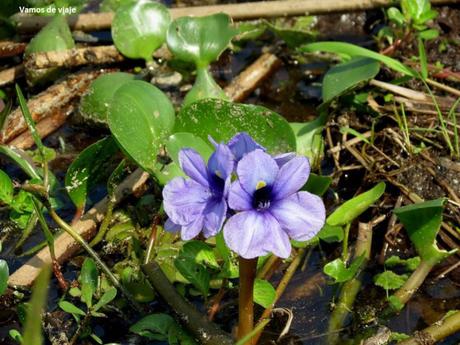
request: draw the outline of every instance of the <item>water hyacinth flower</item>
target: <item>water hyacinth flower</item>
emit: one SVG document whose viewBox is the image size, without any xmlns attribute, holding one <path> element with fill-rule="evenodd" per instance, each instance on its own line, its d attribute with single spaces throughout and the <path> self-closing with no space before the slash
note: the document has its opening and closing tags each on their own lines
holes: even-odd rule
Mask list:
<svg viewBox="0 0 460 345">
<path fill-rule="evenodd" d="M 164 208 L 169 218 L 164 227 L 168 230 L 180 230 L 182 240 L 189 240 L 195 237 L 202 231 L 206 238 L 216 235 L 221 228 L 226 218 L 228 208 L 226 200 L 234 167 L 234 157 L 228 146 L 219 143 L 208 161 L 207 167 L 202 157 L 194 150 L 189 148 L 179 151 L 179 160 L 181 168 L 189 178 L 177 177 L 170 181 L 163 190 Z"/>
<path fill-rule="evenodd" d="M 232 183 L 228 197 L 229 208 L 239 212 L 228 219 L 224 227 L 224 238 L 228 246 L 242 257 L 248 259 L 254 258 L 272 253 L 281 258 L 289 257 L 291 250 L 290 239 L 305 241 L 310 239 L 317 234 L 324 224 L 325 220 L 325 208 L 321 198 L 308 192 L 298 190 L 306 183 L 310 173 L 308 158 L 291 155 L 279 166 L 276 160 L 259 148 L 243 156 L 239 162 L 236 169 L 238 180 Z"/>
</svg>

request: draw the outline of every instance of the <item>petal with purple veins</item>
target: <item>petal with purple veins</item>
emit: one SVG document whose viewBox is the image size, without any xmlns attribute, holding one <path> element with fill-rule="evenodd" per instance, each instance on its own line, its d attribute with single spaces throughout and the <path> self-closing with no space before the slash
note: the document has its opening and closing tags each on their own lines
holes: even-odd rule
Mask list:
<svg viewBox="0 0 460 345">
<path fill-rule="evenodd" d="M 206 166 L 203 159 L 199 154 L 199 153 L 192 149 L 188 148 L 182 149 L 179 153 L 179 162 L 181 167 L 185 174 L 198 183 L 205 187 L 209 187 L 209 183 L 207 177 L 207 171 Z"/>
<path fill-rule="evenodd" d="M 273 158 L 268 154 L 259 149 L 251 152 L 244 156 L 239 162 L 237 168 L 237 173 L 240 184 L 245 191 L 251 195 L 258 189 L 267 185 L 271 186 L 274 182 L 278 173 L 279 169 Z"/>
<path fill-rule="evenodd" d="M 204 221 L 204 217 L 202 216 L 198 216 L 194 221 L 189 224 L 182 226 L 181 233 L 181 239 L 185 241 L 190 240 L 196 237 L 200 232 L 203 228 Z"/>
<path fill-rule="evenodd" d="M 281 154 L 273 157 L 279 167 L 281 168 L 282 166 L 291 160 L 296 157 L 296 153 L 292 152 L 287 153 Z"/>
<path fill-rule="evenodd" d="M 211 194 L 207 188 L 198 183 L 193 180 L 176 177 L 165 186 L 163 190 L 163 201 L 165 212 L 171 220 L 173 222 L 180 225 L 186 225 L 196 219 L 196 217 L 202 213 Z"/>
<path fill-rule="evenodd" d="M 265 255 L 271 252 L 281 257 L 285 257 L 289 256 L 290 250 L 290 244 L 287 234 L 283 233 L 279 224 L 276 219 L 266 212 L 244 211 L 232 216 L 226 223 L 224 227 L 224 238 L 229 248 L 237 253 L 244 258 L 249 259 Z"/>
<path fill-rule="evenodd" d="M 272 204 L 269 211 L 277 220 L 280 224 L 283 230 L 286 231 L 290 238 L 299 241 L 306 241 L 312 238 L 320 231 L 324 224 L 325 220 L 325 209 L 324 204 L 321 198 L 308 192 L 298 192 L 285 199 L 279 201 Z"/>
<path fill-rule="evenodd" d="M 227 206 L 226 202 L 222 199 L 221 200 L 215 199 L 211 199 L 208 203 L 206 207 L 203 212 L 204 216 L 204 229 L 203 233 L 206 238 L 216 235 L 221 229 L 225 220 L 227 213 Z"/>
<path fill-rule="evenodd" d="M 307 158 L 298 156 L 292 159 L 281 167 L 275 182 L 274 182 L 272 191 L 274 200 L 278 200 L 283 199 L 288 196 L 299 191 L 308 179 L 310 172 L 310 166 Z"/>
<path fill-rule="evenodd" d="M 234 169 L 235 162 L 234 160 L 234 156 L 227 145 L 222 144 L 218 144 L 214 153 L 210 157 L 208 161 L 208 172 L 216 175 L 222 179 L 225 180 L 230 176 Z"/>
<path fill-rule="evenodd" d="M 231 150 L 235 156 L 236 160 L 239 161 L 242 157 L 248 153 L 258 149 L 265 151 L 265 148 L 259 144 L 250 136 L 244 132 L 240 132 L 234 136 L 229 140 L 228 145 Z"/>
<path fill-rule="evenodd" d="M 231 184 L 229 193 L 228 198 L 228 203 L 230 208 L 236 211 L 244 211 L 253 209 L 252 204 L 252 198 L 241 186 L 240 181 L 236 181 Z"/>
</svg>

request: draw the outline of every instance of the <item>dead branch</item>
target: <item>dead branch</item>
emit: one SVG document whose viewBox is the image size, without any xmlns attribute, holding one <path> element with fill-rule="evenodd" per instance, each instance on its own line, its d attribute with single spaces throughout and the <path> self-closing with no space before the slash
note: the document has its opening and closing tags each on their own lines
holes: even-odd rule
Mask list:
<svg viewBox="0 0 460 345">
<path fill-rule="evenodd" d="M 29 100 L 28 104 L 33 120 L 38 122 L 49 114 L 59 110 L 62 107 L 81 95 L 85 89 L 89 86 L 90 82 L 98 76 L 101 72 L 93 71 L 88 72 L 82 72 L 70 75 L 62 81 L 52 86 Z M 16 108 L 12 113 L 8 115 L 2 131 L 0 133 L 0 143 L 7 143 L 27 129 L 27 125 L 24 120 L 20 108 Z"/>
<path fill-rule="evenodd" d="M 63 51 L 56 51 L 40 53 L 31 53 L 25 60 L 25 65 L 26 69 L 39 69 L 55 67 L 72 67 L 90 64 L 104 64 L 120 62 L 124 60 L 124 58 L 118 51 L 115 46 L 111 45 L 109 46 L 102 46 L 78 48 L 71 49 Z"/>
<path fill-rule="evenodd" d="M 17 78 L 22 77 L 24 74 L 24 66 L 23 64 L 19 64 L 19 65 L 0 71 L 0 87 L 14 82 Z"/>
<path fill-rule="evenodd" d="M 26 45 L 26 43 L 7 41 L 1 41 L 0 44 L 0 58 L 15 56 L 23 53 L 25 49 Z"/>
<path fill-rule="evenodd" d="M 171 9 L 171 14 L 173 18 L 185 16 L 201 16 L 223 12 L 228 14 L 235 20 L 243 20 L 261 18 L 290 16 L 310 14 L 319 14 L 363 10 L 388 6 L 393 5 L 393 0 L 324 0 L 320 1 L 304 0 L 296 0 L 286 1 L 283 0 L 279 1 L 266 1 L 246 3 L 176 8 Z M 74 30 L 89 31 L 96 31 L 110 28 L 113 17 L 113 13 L 86 13 L 67 17 L 70 27 Z M 19 32 L 26 33 L 36 32 L 48 23 L 50 18 L 43 16 L 34 16 L 21 14 L 17 14 L 12 18 L 17 24 L 17 28 Z M 431 4 L 438 5 L 457 2 L 459 0 L 431 0 Z"/>
<path fill-rule="evenodd" d="M 281 60 L 271 53 L 265 53 L 258 58 L 258 59 L 235 78 L 233 80 L 224 90 L 227 95 L 233 100 L 238 102 L 245 98 L 265 79 L 275 70 L 281 65 Z"/>
</svg>

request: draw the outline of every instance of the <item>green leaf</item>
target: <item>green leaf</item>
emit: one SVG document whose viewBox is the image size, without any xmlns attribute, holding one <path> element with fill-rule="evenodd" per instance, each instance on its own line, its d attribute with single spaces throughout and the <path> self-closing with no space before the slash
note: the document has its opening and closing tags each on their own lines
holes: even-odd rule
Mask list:
<svg viewBox="0 0 460 345">
<path fill-rule="evenodd" d="M 302 189 L 319 196 L 323 196 L 326 191 L 327 191 L 329 187 L 332 182 L 332 177 L 318 175 L 314 173 L 310 173 L 309 177 L 306 184 L 305 185 Z"/>
<path fill-rule="evenodd" d="M 365 260 L 365 256 L 363 255 L 354 260 L 348 268 L 345 264 L 340 257 L 332 261 L 325 265 L 323 269 L 324 273 L 331 277 L 335 279 L 334 283 L 340 283 L 348 281 L 354 278 L 361 266 Z"/>
<path fill-rule="evenodd" d="M 407 279 L 408 279 L 408 275 L 400 275 L 390 270 L 388 270 L 376 275 L 375 274 L 374 281 L 375 285 L 379 286 L 385 289 L 386 290 L 393 290 L 398 289 L 403 286 Z"/>
<path fill-rule="evenodd" d="M 151 61 L 153 53 L 165 42 L 167 29 L 171 22 L 171 18 L 168 9 L 162 4 L 157 2 L 146 0 L 140 0 L 142 1 L 132 2 L 119 7 L 116 12 L 112 22 L 112 35 L 114 43 L 118 50 L 124 55 L 130 58 L 141 58 L 147 61 Z"/>
<path fill-rule="evenodd" d="M 156 162 L 158 153 L 165 138 L 169 136 L 174 125 L 174 109 L 169 99 L 159 89 L 148 83 L 143 81 L 132 81 L 123 85 L 116 91 L 112 102 L 109 108 L 108 119 L 110 129 L 123 151 L 143 169 L 153 175 L 157 169 Z"/>
<path fill-rule="evenodd" d="M 302 44 L 313 41 L 316 38 L 317 34 L 311 30 L 311 28 L 315 22 L 313 16 L 302 16 L 304 17 L 286 18 L 277 18 L 274 23 L 267 21 L 266 22 L 267 27 L 272 31 L 286 43 L 289 48 L 293 48 L 297 47 Z"/>
<path fill-rule="evenodd" d="M 98 276 L 99 276 L 97 267 L 93 259 L 89 258 L 86 258 L 82 266 L 81 271 L 80 277 L 81 289 L 81 295 L 82 299 L 86 304 L 89 309 L 92 305 L 93 296 L 97 289 L 98 281 Z"/>
<path fill-rule="evenodd" d="M 0 259 L 0 296 L 3 295 L 7 288 L 8 284 L 9 274 L 9 270 L 8 265 L 6 261 L 2 259 Z"/>
<path fill-rule="evenodd" d="M 36 168 L 33 163 L 32 159 L 23 151 L 19 149 L 9 147 L 5 145 L 0 145 L 0 153 L 3 154 L 15 162 L 29 177 L 33 179 L 42 180 L 42 179 Z"/>
<path fill-rule="evenodd" d="M 431 40 L 437 38 L 439 35 L 439 31 L 435 29 L 429 29 L 419 32 L 419 37 L 425 40 Z"/>
<path fill-rule="evenodd" d="M 389 20 L 393 21 L 393 22 L 402 27 L 405 23 L 406 20 L 405 19 L 403 15 L 398 8 L 392 7 L 387 10 L 387 13 Z"/>
<path fill-rule="evenodd" d="M 43 345 L 42 324 L 41 316 L 46 304 L 49 282 L 51 273 L 51 269 L 49 265 L 45 265 L 42 269 L 35 282 L 30 302 L 30 305 L 28 309 L 24 328 L 22 345 Z"/>
<path fill-rule="evenodd" d="M 25 52 L 26 56 L 31 53 L 55 51 L 62 51 L 76 47 L 66 20 L 64 16 L 57 15 L 36 35 L 32 39 L 27 46 Z"/>
<path fill-rule="evenodd" d="M 289 123 L 296 137 L 296 142 L 297 152 L 299 155 L 303 155 L 309 158 L 311 165 L 314 167 L 319 165 L 324 154 L 324 140 L 322 136 L 322 132 L 327 121 L 327 114 L 325 112 L 314 120 L 304 123 Z"/>
<path fill-rule="evenodd" d="M 167 31 L 167 44 L 172 53 L 179 59 L 187 62 L 191 62 L 195 63 L 196 67 L 206 67 L 212 62 L 218 59 L 219 55 L 225 50 L 230 43 L 231 39 L 237 34 L 237 30 L 231 27 L 231 19 L 227 14 L 221 13 L 200 17 L 181 17 L 173 21 Z"/>
<path fill-rule="evenodd" d="M 194 135 L 190 133 L 182 132 L 183 133 L 178 132 L 171 135 L 168 139 L 165 144 L 169 155 L 174 162 L 179 166 L 180 165 L 178 157 L 179 155 L 179 151 L 185 148 L 191 148 L 198 152 L 203 158 L 205 162 L 209 159 L 213 151 L 212 147 L 205 141 L 201 138 Z"/>
<path fill-rule="evenodd" d="M 328 243 L 341 242 L 343 241 L 344 235 L 344 231 L 342 227 L 340 226 L 332 226 L 326 223 L 323 228 L 322 228 L 318 234 L 319 239 L 320 239 Z"/>
<path fill-rule="evenodd" d="M 220 268 L 216 258 L 212 247 L 204 242 L 194 240 L 186 242 L 183 246 L 180 255 L 194 260 L 198 264 L 204 264 L 212 268 Z"/>
<path fill-rule="evenodd" d="M 42 206 L 38 200 L 34 197 L 32 195 L 32 198 L 34 209 L 40 223 L 43 232 L 45 236 L 46 241 L 48 245 L 49 250 L 53 258 L 55 256 L 54 239 L 53 233 L 50 230 L 43 214 Z"/>
<path fill-rule="evenodd" d="M 328 70 L 324 77 L 322 87 L 322 92 L 323 102 L 327 103 L 362 84 L 373 78 L 378 74 L 380 67 L 378 62 L 374 59 L 362 57 L 355 57 L 348 61 L 337 65 Z"/>
<path fill-rule="evenodd" d="M 201 292 L 204 297 L 208 295 L 210 280 L 210 274 L 205 266 L 201 264 L 197 264 L 192 258 L 185 256 L 181 255 L 175 259 L 174 263 L 176 268 L 195 288 Z"/>
<path fill-rule="evenodd" d="M 298 49 L 303 52 L 308 52 L 323 51 L 332 53 L 348 55 L 348 56 L 353 57 L 357 56 L 370 58 L 382 62 L 390 68 L 405 75 L 411 76 L 417 78 L 419 74 L 414 70 L 406 66 L 397 60 L 381 54 L 375 52 L 371 50 L 354 45 L 349 43 L 337 42 L 318 42 L 305 45 Z"/>
<path fill-rule="evenodd" d="M 434 264 L 438 263 L 451 254 L 455 251 L 448 252 L 439 249 L 436 244 L 436 236 L 441 226 L 443 209 L 446 199 L 442 198 L 415 204 L 409 205 L 395 209 L 394 212 L 405 228 L 417 252 L 422 260 Z"/>
<path fill-rule="evenodd" d="M 273 286 L 268 281 L 260 279 L 256 279 L 254 283 L 254 302 L 260 305 L 265 308 L 268 308 L 272 306 L 275 300 L 276 296 L 276 292 Z"/>
<path fill-rule="evenodd" d="M 420 257 L 417 256 L 412 258 L 406 259 L 401 259 L 400 257 L 393 255 L 385 261 L 385 266 L 388 267 L 403 266 L 409 271 L 415 271 L 419 265 L 421 261 Z"/>
<path fill-rule="evenodd" d="M 108 137 L 98 141 L 84 149 L 72 163 L 68 169 L 65 178 L 65 187 L 72 201 L 77 208 L 84 208 L 86 203 L 87 195 L 90 190 L 103 176 L 107 176 L 110 163 L 118 151 L 118 146 L 112 137 Z"/>
<path fill-rule="evenodd" d="M 64 311 L 73 315 L 85 316 L 86 314 L 85 312 L 73 304 L 69 302 L 64 300 L 65 301 L 60 301 L 58 304 L 60 308 Z"/>
<path fill-rule="evenodd" d="M 96 123 L 107 124 L 108 109 L 114 94 L 121 86 L 130 81 L 134 80 L 135 76 L 131 74 L 122 72 L 115 72 L 102 75 L 92 82 L 88 90 L 81 99 L 79 109 L 82 116 L 87 119 Z"/>
<path fill-rule="evenodd" d="M 227 141 L 239 132 L 246 132 L 250 135 L 259 143 L 267 149 L 271 154 L 295 151 L 296 146 L 296 142 L 294 134 L 287 121 L 282 117 L 276 113 L 266 108 L 259 106 L 233 103 L 215 99 L 208 99 L 199 101 L 181 109 L 176 119 L 175 132 L 189 132 L 201 138 L 202 140 L 207 141 L 209 135 L 218 142 Z"/>
<path fill-rule="evenodd" d="M 23 342 L 23 340 L 22 336 L 19 331 L 15 329 L 11 329 L 10 331 L 9 329 L 9 336 L 15 341 L 20 344 L 24 343 Z"/>
<path fill-rule="evenodd" d="M 0 201 L 6 204 L 10 204 L 12 202 L 14 190 L 13 184 L 11 180 L 7 174 L 2 170 L 0 170 Z"/>
<path fill-rule="evenodd" d="M 340 206 L 330 215 L 328 217 L 326 221 L 328 224 L 334 226 L 345 225 L 351 222 L 365 211 L 380 198 L 383 194 L 386 186 L 384 182 L 381 182 L 368 191 L 361 194 L 345 202 Z"/>
<path fill-rule="evenodd" d="M 104 293 L 100 299 L 98 301 L 93 307 L 92 310 L 96 312 L 97 311 L 101 308 L 109 303 L 116 297 L 117 293 L 117 289 L 113 287 L 112 287 L 105 291 Z"/>
<path fill-rule="evenodd" d="M 169 315 L 165 314 L 152 314 L 143 318 L 130 327 L 130 331 L 145 337 L 151 340 L 155 340 L 164 341 L 168 339 L 168 334 L 171 327 L 175 324 L 175 320 Z"/>
</svg>

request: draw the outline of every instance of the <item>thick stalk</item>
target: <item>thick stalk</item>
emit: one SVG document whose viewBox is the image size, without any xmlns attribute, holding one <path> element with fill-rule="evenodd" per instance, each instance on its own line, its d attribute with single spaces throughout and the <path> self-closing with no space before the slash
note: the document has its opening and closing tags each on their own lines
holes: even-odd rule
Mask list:
<svg viewBox="0 0 460 345">
<path fill-rule="evenodd" d="M 460 331 L 460 310 L 451 315 L 437 322 L 425 329 L 416 333 L 417 334 L 412 337 L 397 344 L 401 345 L 413 345 L 434 344 L 451 335 L 456 333 Z"/>
<path fill-rule="evenodd" d="M 398 302 L 400 302 L 402 306 L 408 302 L 409 300 L 422 284 L 430 272 L 434 265 L 431 263 L 422 260 L 417 269 L 413 272 L 409 278 L 401 288 L 394 293 L 393 297 L 397 298 Z M 387 312 L 391 312 L 388 309 Z M 391 311 L 397 311 L 396 309 Z"/>
<path fill-rule="evenodd" d="M 215 324 L 207 320 L 206 316 L 202 314 L 190 303 L 182 297 L 168 279 L 156 262 L 153 261 L 141 267 L 153 287 L 175 312 L 184 326 L 198 339 L 200 340 L 200 344 L 207 345 L 233 345 L 234 342 L 230 335 L 223 331 Z"/>
<path fill-rule="evenodd" d="M 372 240 L 372 223 L 359 223 L 359 229 L 357 242 L 354 256 L 357 258 L 363 255 L 365 256 L 365 261 L 362 266 L 359 273 L 352 279 L 343 284 L 340 294 L 338 302 L 329 320 L 327 343 L 329 345 L 337 344 L 339 340 L 339 332 L 353 307 L 354 302 L 361 287 L 361 278 L 362 272 L 366 264 L 370 257 L 370 252 Z"/>
<path fill-rule="evenodd" d="M 257 258 L 253 259 L 246 259 L 239 256 L 239 312 L 238 335 L 238 339 L 240 340 L 253 331 L 254 325 L 254 308 L 253 295 L 254 283 L 257 271 Z M 254 338 L 250 338 L 244 345 L 255 345 Z"/>
</svg>

